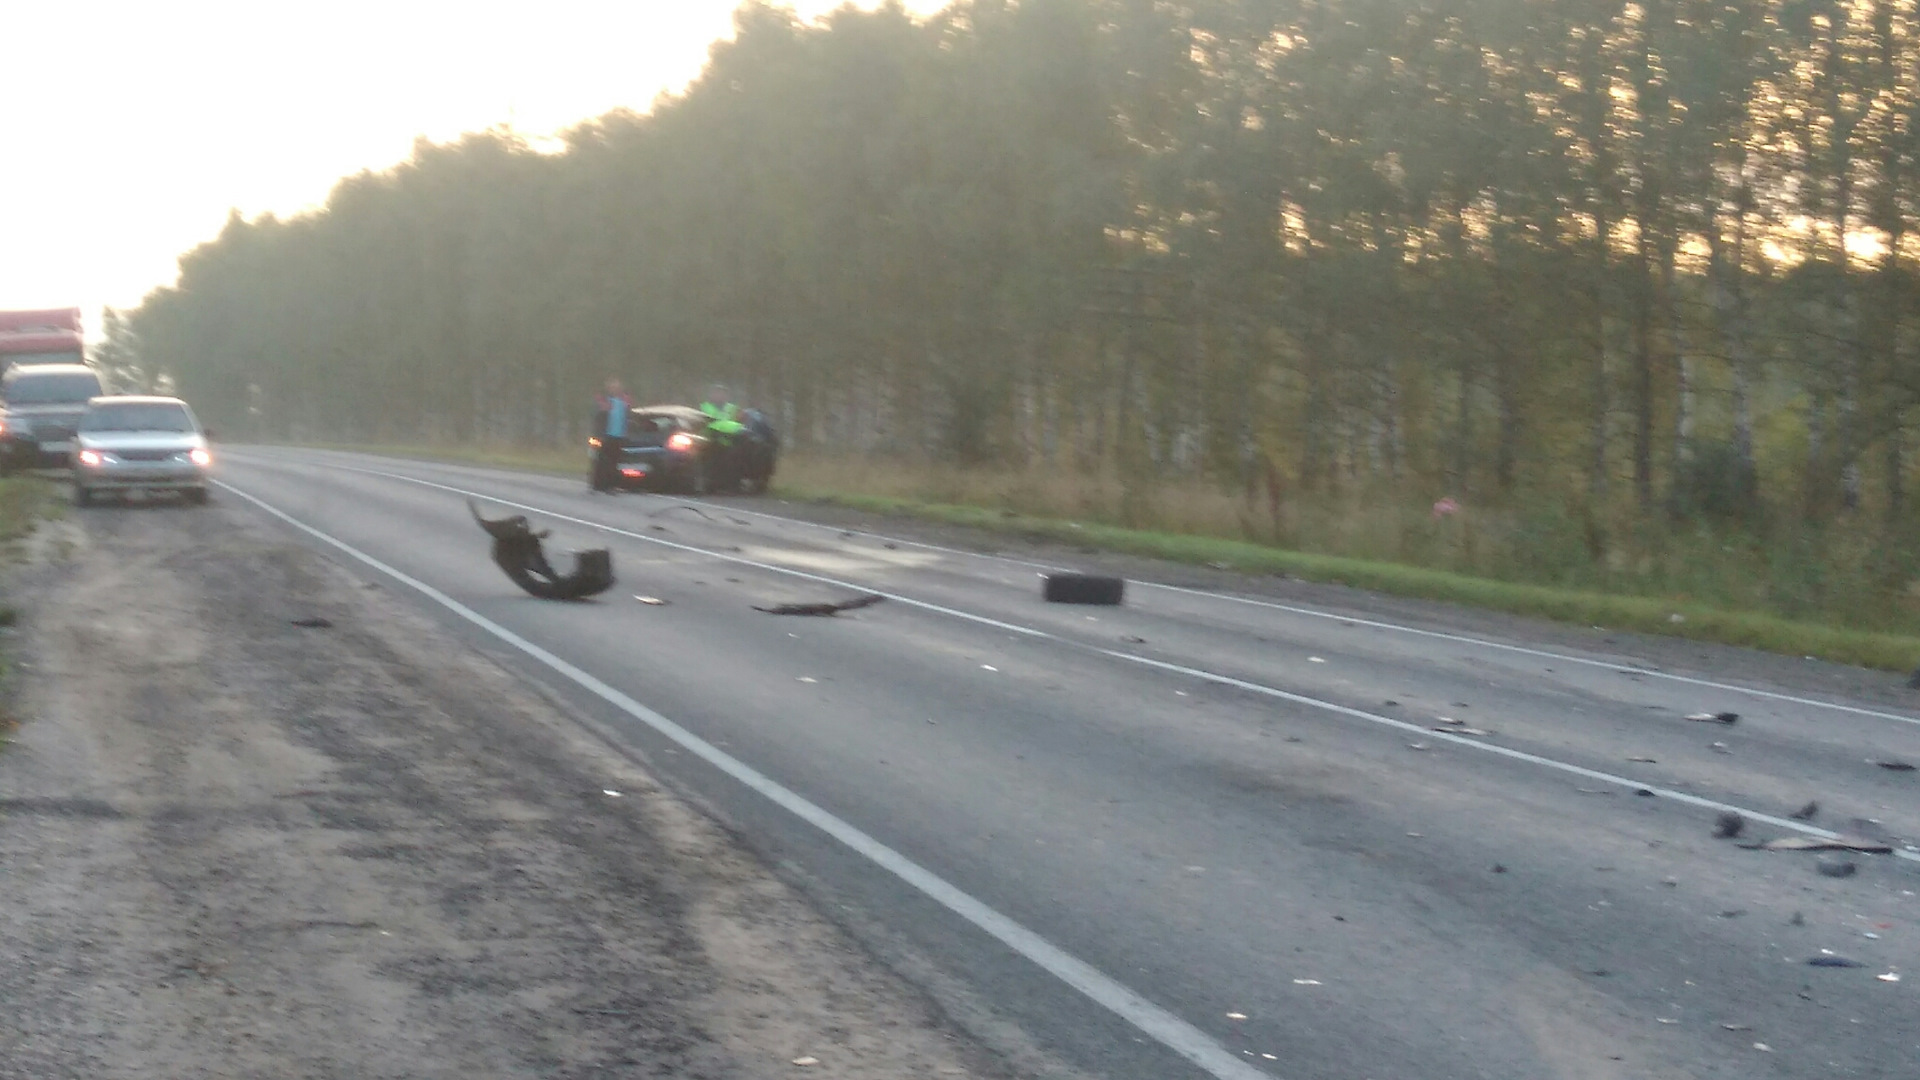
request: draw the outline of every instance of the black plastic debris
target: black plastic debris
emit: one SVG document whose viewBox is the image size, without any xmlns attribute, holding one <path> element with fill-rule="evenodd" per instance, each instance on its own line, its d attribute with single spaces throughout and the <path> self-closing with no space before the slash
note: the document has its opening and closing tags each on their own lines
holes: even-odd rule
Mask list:
<svg viewBox="0 0 1920 1080">
<path fill-rule="evenodd" d="M 1689 721 L 1730 725 L 1737 723 L 1740 717 L 1738 713 L 1732 712 L 1723 712 L 1711 713 L 1704 712 L 1691 714 L 1685 717 Z"/>
<path fill-rule="evenodd" d="M 317 616 L 308 616 L 290 620 L 292 626 L 308 629 L 327 629 L 332 628 L 333 624 L 330 620 Z"/>
<path fill-rule="evenodd" d="M 1826 954 L 1810 958 L 1807 962 L 1808 966 L 1835 968 L 1858 968 L 1864 966 L 1861 962 L 1839 955 Z"/>
<path fill-rule="evenodd" d="M 1799 810 L 1790 815 L 1792 820 L 1811 821 L 1816 816 L 1819 810 L 1819 805 L 1817 801 L 1810 801 Z"/>
<path fill-rule="evenodd" d="M 1856 864 L 1849 860 L 1833 858 L 1821 858 L 1816 865 L 1817 871 L 1823 876 L 1835 878 L 1845 878 L 1854 876 L 1857 872 L 1858 868 Z"/>
<path fill-rule="evenodd" d="M 1907 772 L 1915 771 L 1916 767 L 1913 763 L 1900 760 L 1882 760 L 1875 762 L 1879 767 L 1890 771 Z"/>
<path fill-rule="evenodd" d="M 1713 833 L 1716 838 L 1728 839 L 1739 836 L 1746 824 L 1745 818 L 1740 813 L 1732 811 L 1721 812 L 1717 817 Z"/>
<path fill-rule="evenodd" d="M 754 606 L 754 610 L 773 615 L 831 617 L 842 612 L 865 608 L 882 602 L 886 597 L 878 595 L 869 595 L 844 602 L 832 603 L 785 604 L 769 607 Z"/>
<path fill-rule="evenodd" d="M 543 551 L 542 541 L 551 531 L 534 531 L 525 516 L 520 515 L 494 520 L 485 519 L 470 500 L 468 506 L 474 518 L 493 539 L 492 558 L 516 585 L 535 597 L 556 600 L 582 600 L 605 591 L 615 583 L 609 550 L 603 548 L 576 552 L 574 573 L 563 575 L 552 569 Z"/>
<path fill-rule="evenodd" d="M 1645 788 L 1640 788 L 1635 791 L 1636 796 L 1649 798 L 1656 797 L 1656 792 L 1651 789 Z"/>
<path fill-rule="evenodd" d="M 1043 598 L 1046 602 L 1055 603 L 1112 606 L 1122 604 L 1124 597 L 1124 579 L 1117 577 L 1063 573 L 1044 575 Z"/>
</svg>

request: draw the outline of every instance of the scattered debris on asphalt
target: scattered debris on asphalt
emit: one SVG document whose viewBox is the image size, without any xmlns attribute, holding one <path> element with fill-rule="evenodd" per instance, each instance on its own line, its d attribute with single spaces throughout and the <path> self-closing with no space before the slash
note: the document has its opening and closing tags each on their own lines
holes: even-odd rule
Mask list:
<svg viewBox="0 0 1920 1080">
<path fill-rule="evenodd" d="M 619 798 L 623 797 L 623 793 L 614 789 L 603 789 L 603 795 L 613 798 Z"/>
<path fill-rule="evenodd" d="M 1318 986 L 1323 985 L 1321 981 L 1316 979 L 1303 979 L 1297 978 L 1293 980 L 1294 985 L 1307 986 Z"/>
<path fill-rule="evenodd" d="M 1716 741 L 1711 744 L 1710 749 L 1717 753 L 1726 754 L 1731 754 L 1732 752 L 1728 744 L 1724 742 Z"/>
<path fill-rule="evenodd" d="M 574 573 L 562 576 L 548 563 L 541 544 L 551 530 L 534 531 L 524 514 L 493 520 L 482 517 L 474 503 L 469 499 L 468 506 L 473 517 L 493 539 L 492 558 L 516 585 L 537 598 L 557 600 L 582 600 L 605 591 L 614 584 L 610 550 L 603 548 L 576 552 Z"/>
<path fill-rule="evenodd" d="M 1629 763 L 1643 763 L 1650 764 L 1657 763 L 1657 759 L 1649 756 L 1637 756 L 1639 755 L 1626 758 Z"/>
<path fill-rule="evenodd" d="M 1812 821 L 1819 811 L 1819 805 L 1817 801 L 1809 801 L 1799 810 L 1790 815 L 1790 819 L 1802 821 Z"/>
<path fill-rule="evenodd" d="M 1837 968 L 1858 968 L 1864 966 L 1861 962 L 1842 956 L 1823 951 L 1822 955 L 1810 958 L 1807 962 L 1808 966 Z"/>
<path fill-rule="evenodd" d="M 1147 639 L 1137 636 L 1131 635 L 1127 635 L 1120 638 L 1123 642 L 1131 644 L 1143 644 L 1147 643 Z"/>
<path fill-rule="evenodd" d="M 1915 771 L 1916 767 L 1913 763 L 1900 760 L 1882 760 L 1874 762 L 1881 768 L 1892 771 L 1907 772 Z"/>
<path fill-rule="evenodd" d="M 699 507 L 689 504 L 676 504 L 651 513 L 647 516 L 652 519 L 677 510 L 688 510 L 710 521 L 719 522 Z M 735 522 L 743 524 L 745 522 Z"/>
<path fill-rule="evenodd" d="M 1507 867 L 1503 864 L 1497 863 L 1492 866 L 1491 871 L 1496 874 L 1504 874 L 1508 872 Z"/>
<path fill-rule="evenodd" d="M 1751 1026 L 1743 1023 L 1722 1023 L 1720 1026 L 1725 1030 L 1735 1032 L 1743 1032 L 1751 1030 Z"/>
<path fill-rule="evenodd" d="M 1436 716 L 1435 719 L 1443 724 L 1457 727 L 1466 725 L 1466 721 L 1446 716 Z"/>
<path fill-rule="evenodd" d="M 330 620 L 317 616 L 307 616 L 290 620 L 291 624 L 296 627 L 311 629 L 327 629 L 332 628 L 333 624 Z"/>
<path fill-rule="evenodd" d="M 1657 793 L 1651 789 L 1647 788 L 1640 788 L 1635 791 L 1635 796 L 1649 798 L 1656 797 Z"/>
<path fill-rule="evenodd" d="M 1242 1021 L 1248 1019 L 1247 1015 L 1239 1012 L 1230 1012 L 1225 1015 L 1229 1020 Z"/>
<path fill-rule="evenodd" d="M 1713 833 L 1716 838 L 1723 839 L 1728 839 L 1738 837 L 1745 827 L 1746 821 L 1743 815 L 1734 811 L 1724 811 L 1717 816 Z"/>
<path fill-rule="evenodd" d="M 1728 725 L 1736 724 L 1740 717 L 1738 713 L 1732 712 L 1709 713 L 1703 712 L 1686 715 L 1685 719 L 1696 722 L 1717 723 Z"/>
<path fill-rule="evenodd" d="M 1789 920 L 1789 925 L 1797 927 L 1801 927 L 1805 926 L 1806 922 L 1803 912 L 1795 911 Z"/>
<path fill-rule="evenodd" d="M 1430 749 L 1430 744 L 1423 742 L 1414 742 L 1407 744 L 1408 748 L 1417 751 L 1425 751 Z"/>
<path fill-rule="evenodd" d="M 633 599 L 647 606 L 667 606 L 669 601 L 656 597 L 640 595 L 635 595 Z"/>
<path fill-rule="evenodd" d="M 819 1059 L 810 1055 L 794 1058 L 791 1063 L 796 1066 L 805 1067 L 809 1067 L 819 1064 Z"/>
<path fill-rule="evenodd" d="M 1845 878 L 1854 876 L 1857 872 L 1858 868 L 1856 864 L 1850 860 L 1831 858 L 1821 858 L 1816 865 L 1817 871 L 1823 876 L 1835 878 Z"/>
<path fill-rule="evenodd" d="M 1901 976 L 1896 972 L 1890 971 L 1876 976 L 1877 980 L 1889 983 L 1897 983 L 1901 980 Z"/>
<path fill-rule="evenodd" d="M 1115 606 L 1123 603 L 1125 583 L 1123 578 L 1108 576 L 1062 573 L 1043 575 L 1043 599 L 1050 603 Z"/>
<path fill-rule="evenodd" d="M 1611 796 L 1615 794 L 1614 790 L 1608 789 L 1577 787 L 1576 789 L 1577 793 L 1585 795 Z"/>
<path fill-rule="evenodd" d="M 1733 919 L 1743 917 L 1747 912 L 1743 909 L 1729 909 L 1719 912 L 1718 917 L 1725 919 Z"/>
<path fill-rule="evenodd" d="M 768 607 L 755 606 L 754 610 L 773 615 L 784 616 L 798 616 L 831 617 L 843 612 L 872 606 L 883 601 L 885 597 L 878 595 L 870 595 L 836 603 L 817 603 L 785 604 Z"/>
<path fill-rule="evenodd" d="M 1769 1045 L 1763 1042 L 1756 1042 L 1752 1044 L 1754 1050 L 1761 1052 L 1771 1053 L 1772 1049 Z"/>
</svg>

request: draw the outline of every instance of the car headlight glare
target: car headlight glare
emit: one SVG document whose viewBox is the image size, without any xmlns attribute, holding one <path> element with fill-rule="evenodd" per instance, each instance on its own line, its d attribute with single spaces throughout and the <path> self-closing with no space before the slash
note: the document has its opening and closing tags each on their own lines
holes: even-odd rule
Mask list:
<svg viewBox="0 0 1920 1080">
<path fill-rule="evenodd" d="M 196 466 L 207 467 L 212 464 L 212 458 L 210 452 L 203 448 L 195 448 L 189 452 L 189 458 Z"/>
<path fill-rule="evenodd" d="M 77 456 L 81 464 L 90 467 L 99 467 L 102 463 L 103 459 L 101 454 L 92 450 L 81 450 Z"/>
</svg>

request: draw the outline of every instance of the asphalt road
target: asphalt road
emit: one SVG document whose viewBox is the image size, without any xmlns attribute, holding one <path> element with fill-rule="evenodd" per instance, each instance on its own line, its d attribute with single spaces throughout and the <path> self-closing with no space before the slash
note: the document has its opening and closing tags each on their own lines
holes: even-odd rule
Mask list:
<svg viewBox="0 0 1920 1080">
<path fill-rule="evenodd" d="M 1485 642 L 1336 609 L 1299 610 L 1244 597 L 1134 584 L 1122 609 L 1045 605 L 1033 564 L 798 521 L 768 500 L 590 496 L 579 481 L 335 453 L 227 447 L 214 513 L 281 514 L 328 537 L 281 525 L 425 609 L 593 716 L 672 783 L 700 800 L 958 1019 L 1010 1051 L 1116 1079 L 1269 1074 L 1287 1078 L 1920 1077 L 1920 789 L 1920 776 L 1875 763 L 1920 760 L 1920 711 L 1821 698 L 1788 662 L 1742 664 L 1742 674 L 1627 668 L 1617 656 L 1544 645 L 1519 622 L 1506 639 Z M 524 597 L 492 566 L 463 501 L 471 495 L 554 528 L 551 549 L 610 545 L 621 584 L 594 604 L 557 604 Z M 1748 815 L 1742 839 L 1876 831 L 1894 839 L 1894 855 L 1855 855 L 1853 877 L 1819 874 L 1820 853 L 1748 850 L 1711 834 L 1722 807 Z M 832 620 L 768 616 L 754 605 L 852 597 L 868 589 L 891 601 Z M 1700 710 L 1739 712 L 1733 726 L 1685 720 Z M 1810 824 L 1788 819 L 1811 799 L 1821 806 Z M 1814 957 L 1844 957 L 1859 967 L 1811 966 Z"/>
</svg>

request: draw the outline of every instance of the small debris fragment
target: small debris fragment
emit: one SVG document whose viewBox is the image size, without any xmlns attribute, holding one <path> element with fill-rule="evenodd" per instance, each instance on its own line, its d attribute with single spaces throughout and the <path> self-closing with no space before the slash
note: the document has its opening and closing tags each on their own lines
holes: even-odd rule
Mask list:
<svg viewBox="0 0 1920 1080">
<path fill-rule="evenodd" d="M 816 678 L 809 676 L 802 676 L 797 678 L 797 681 L 807 684 L 814 684 L 818 682 Z"/>
<path fill-rule="evenodd" d="M 1686 618 L 1684 614 L 1678 613 L 1673 613 L 1668 616 L 1668 621 L 1673 624 L 1681 624 L 1686 622 Z"/>
<path fill-rule="evenodd" d="M 1905 772 L 1915 771 L 1916 766 L 1909 762 L 1898 760 L 1882 760 L 1875 762 L 1879 767 L 1890 771 Z"/>
<path fill-rule="evenodd" d="M 1732 752 L 1728 744 L 1724 742 L 1716 741 L 1711 744 L 1710 749 L 1717 753 L 1724 754 L 1731 754 Z"/>
<path fill-rule="evenodd" d="M 1492 731 L 1466 726 L 1433 726 L 1431 730 L 1445 733 L 1481 737 L 1488 737 L 1492 735 Z"/>
<path fill-rule="evenodd" d="M 1721 812 L 1717 817 L 1713 834 L 1716 838 L 1727 839 L 1737 837 L 1743 831 L 1745 824 L 1745 818 L 1740 813 L 1732 811 Z"/>
<path fill-rule="evenodd" d="M 1435 719 L 1441 724 L 1453 726 L 1466 726 L 1466 721 L 1446 716 L 1436 716 Z"/>
<path fill-rule="evenodd" d="M 1242 1021 L 1247 1019 L 1247 1015 L 1239 1012 L 1230 1012 L 1225 1015 L 1229 1020 Z"/>
<path fill-rule="evenodd" d="M 1132 635 L 1122 636 L 1122 642 L 1133 644 L 1143 644 L 1147 643 L 1146 639 L 1142 637 Z"/>
<path fill-rule="evenodd" d="M 1589 795 L 1610 796 L 1616 794 L 1612 789 L 1599 789 L 1593 788 L 1577 787 L 1576 790 L 1579 794 Z"/>
<path fill-rule="evenodd" d="M 1423 742 L 1414 742 L 1407 744 L 1408 748 L 1417 751 L 1425 751 L 1430 749 L 1430 744 Z"/>
<path fill-rule="evenodd" d="M 1648 797 L 1646 798 L 1656 797 L 1656 792 L 1648 788 L 1640 788 L 1635 791 L 1635 795 L 1639 797 Z"/>
<path fill-rule="evenodd" d="M 1387 699 L 1382 702 L 1385 707 L 1397 707 L 1400 703 L 1396 700 L 1392 699 Z"/>
<path fill-rule="evenodd" d="M 603 795 L 613 798 L 618 798 L 623 797 L 622 792 L 612 789 L 603 789 Z"/>
<path fill-rule="evenodd" d="M 1729 909 L 1719 912 L 1719 917 L 1725 919 L 1732 919 L 1742 917 L 1747 913 L 1744 909 Z"/>
<path fill-rule="evenodd" d="M 1491 872 L 1497 874 L 1504 874 L 1508 872 L 1506 867 L 1502 864 L 1496 863 L 1491 867 Z"/>
<path fill-rule="evenodd" d="M 769 607 L 754 606 L 754 610 L 778 616 L 798 616 L 831 617 L 843 612 L 865 608 L 882 602 L 886 597 L 878 595 L 870 595 L 847 601 L 830 603 L 785 604 Z"/>
<path fill-rule="evenodd" d="M 1818 801 L 1810 801 L 1799 810 L 1790 815 L 1792 820 L 1810 821 L 1817 815 L 1819 808 Z"/>
<path fill-rule="evenodd" d="M 1680 1020 L 1676 1018 L 1656 1018 L 1657 1022 L 1664 1025 L 1676 1025 L 1680 1023 Z"/>
<path fill-rule="evenodd" d="M 810 1055 L 794 1058 L 791 1063 L 796 1066 L 805 1067 L 809 1067 L 819 1064 L 819 1059 Z"/>
<path fill-rule="evenodd" d="M 1754 1050 L 1762 1052 L 1771 1053 L 1772 1049 L 1769 1045 L 1763 1042 L 1756 1042 L 1752 1044 Z"/>
<path fill-rule="evenodd" d="M 1308 658 L 1310 663 L 1323 664 L 1327 662 L 1322 657 L 1312 656 Z"/>
<path fill-rule="evenodd" d="M 1830 838 L 1807 836 L 1789 836 L 1766 841 L 1754 846 L 1759 850 L 1780 851 L 1836 850 L 1870 854 L 1889 854 L 1892 850 L 1891 843 L 1844 836 Z"/>
<path fill-rule="evenodd" d="M 1832 968 L 1856 968 L 1864 966 L 1860 962 L 1840 955 L 1826 953 L 1821 955 L 1810 958 L 1806 963 L 1810 966 Z"/>
<path fill-rule="evenodd" d="M 982 664 L 980 669 L 990 672 L 999 672 L 998 668 L 992 665 Z"/>
<path fill-rule="evenodd" d="M 1307 986 L 1318 986 L 1323 985 L 1321 981 L 1316 979 L 1293 979 L 1294 985 Z"/>
<path fill-rule="evenodd" d="M 1657 759 L 1649 756 L 1629 756 L 1626 760 L 1631 763 L 1639 763 L 1652 764 L 1657 763 Z"/>
<path fill-rule="evenodd" d="M 650 606 L 666 606 L 668 602 L 660 598 L 650 596 L 636 595 L 634 599 L 643 604 Z"/>
<path fill-rule="evenodd" d="M 1885 973 L 1877 975 L 1876 980 L 1889 983 L 1897 983 L 1901 981 L 1901 976 L 1896 972 L 1890 971 Z"/>
<path fill-rule="evenodd" d="M 1835 878 L 1845 878 L 1854 876 L 1857 872 L 1857 865 L 1849 860 L 1841 859 L 1823 858 L 1817 862 L 1817 871 L 1823 876 Z"/>
<path fill-rule="evenodd" d="M 290 620 L 293 626 L 310 629 L 325 629 L 332 628 L 333 624 L 330 620 L 317 616 L 308 616 Z"/>
<path fill-rule="evenodd" d="M 1736 724 L 1739 719 L 1739 713 L 1729 712 L 1707 713 L 1703 712 L 1686 715 L 1685 719 L 1696 722 L 1718 723 L 1726 725 Z"/>
<path fill-rule="evenodd" d="M 1737 1023 L 1723 1023 L 1720 1025 L 1724 1030 L 1738 1032 L 1751 1031 L 1751 1025 Z"/>
<path fill-rule="evenodd" d="M 1795 911 L 1789 920 L 1789 925 L 1797 927 L 1801 927 L 1805 926 L 1806 922 L 1803 912 Z"/>
</svg>

